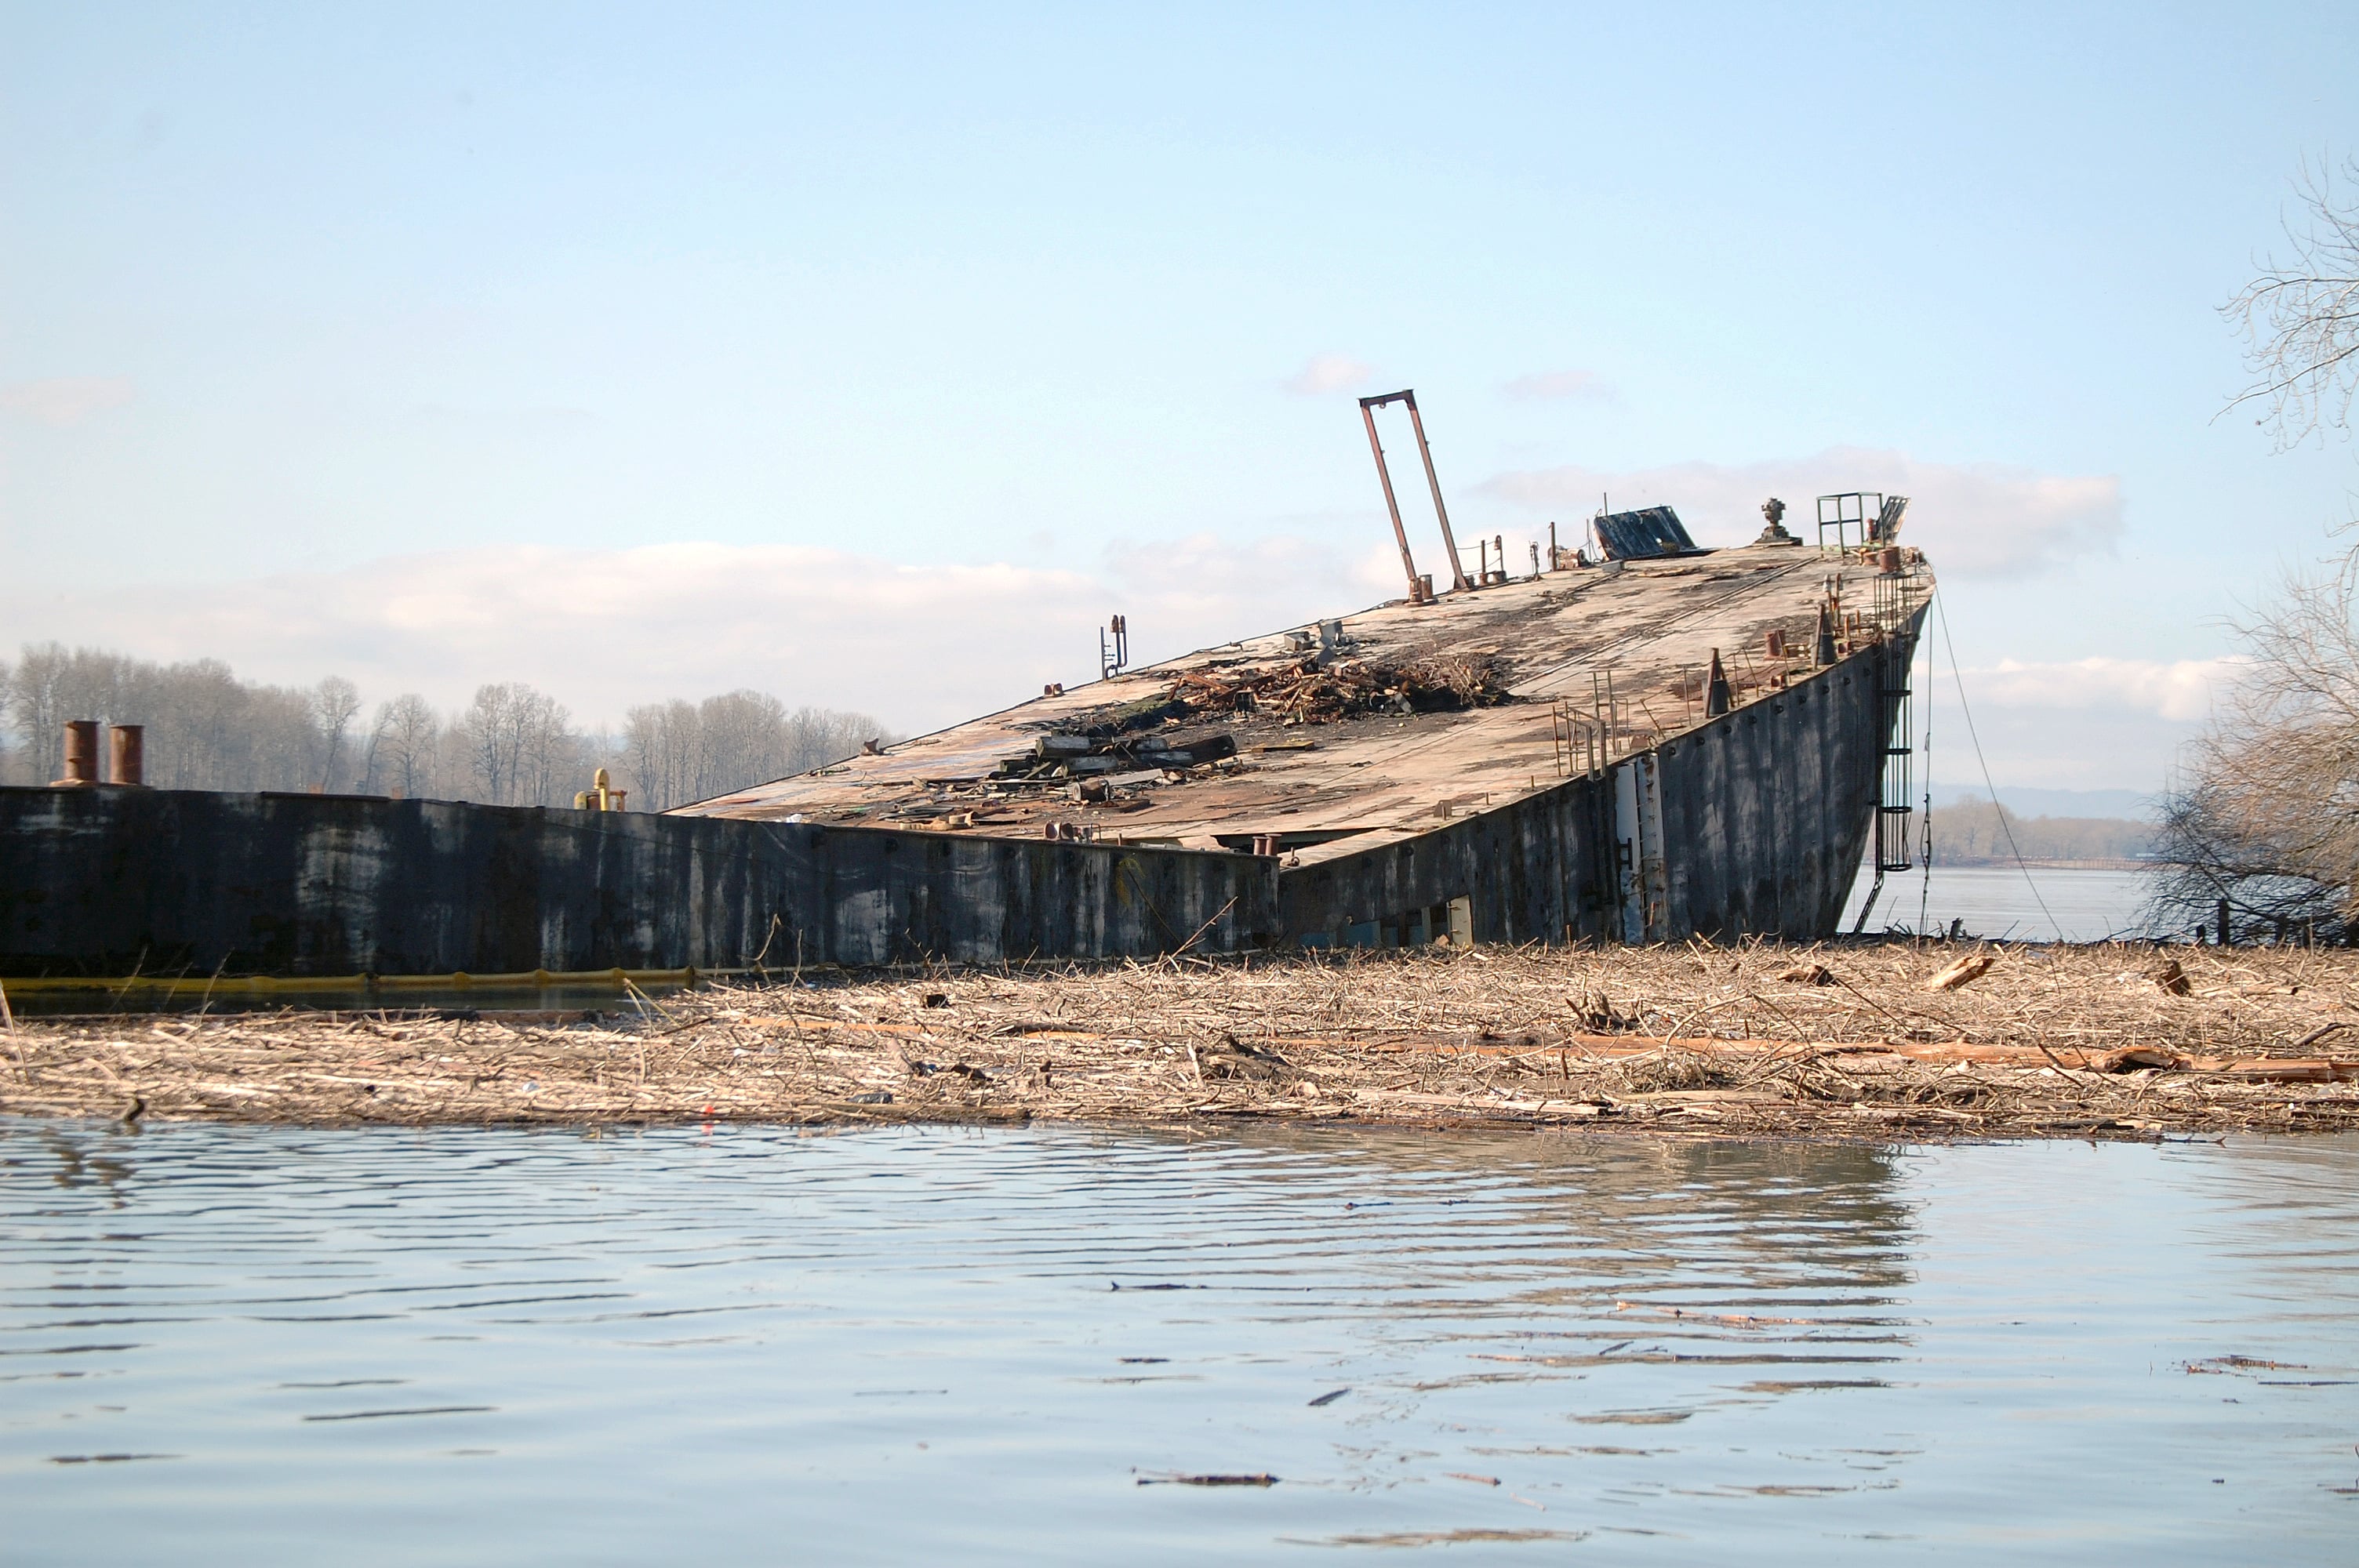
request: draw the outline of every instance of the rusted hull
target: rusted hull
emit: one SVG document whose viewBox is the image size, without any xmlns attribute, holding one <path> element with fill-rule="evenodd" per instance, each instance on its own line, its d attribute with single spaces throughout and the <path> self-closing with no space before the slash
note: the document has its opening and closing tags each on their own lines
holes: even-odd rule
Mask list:
<svg viewBox="0 0 2359 1568">
<path fill-rule="evenodd" d="M 1280 884 L 1286 929 L 1294 940 L 1341 946 L 1391 946 L 1436 934 L 1441 911 L 1463 899 L 1475 941 L 1652 941 L 1756 935 L 1810 941 L 1835 932 L 1874 820 L 1891 719 L 1882 677 L 1884 663 L 1910 658 L 1915 623 L 1904 635 L 1679 736 L 1654 751 L 1419 837 L 1286 871 Z"/>
<path fill-rule="evenodd" d="M 1907 634 L 1628 759 L 1412 838 L 1289 867 L 1275 857 L 931 831 L 361 798 L 98 788 L 0 790 L 0 975 L 453 973 L 806 964 L 1116 957 L 1297 946 L 1389 946 L 1447 935 L 1459 941 L 1674 940 L 1696 935 L 1813 939 L 1834 930 L 1873 820 L 1890 717 L 1881 695 L 1882 662 L 1908 657 Z"/>
<path fill-rule="evenodd" d="M 918 832 L 385 799 L 104 789 L 0 790 L 0 975 L 468 973 L 946 960 L 986 962 L 1038 957 L 1151 955 L 1184 947 L 1225 951 L 1277 941 L 1276 863 L 1266 859 L 1109 846 L 964 838 Z"/>
</svg>

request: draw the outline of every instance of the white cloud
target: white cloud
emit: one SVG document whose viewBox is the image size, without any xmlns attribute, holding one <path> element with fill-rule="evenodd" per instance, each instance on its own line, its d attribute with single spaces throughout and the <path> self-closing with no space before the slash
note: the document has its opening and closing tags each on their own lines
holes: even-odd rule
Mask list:
<svg viewBox="0 0 2359 1568">
<path fill-rule="evenodd" d="M 1298 395 L 1314 396 L 1343 391 L 1366 384 L 1375 373 L 1374 367 L 1349 355 L 1331 352 L 1313 355 L 1299 373 L 1280 384 L 1283 390 Z"/>
<path fill-rule="evenodd" d="M 1527 400 L 1562 400 L 1567 399 L 1604 400 L 1613 397 L 1614 390 L 1593 372 L 1582 370 L 1533 373 L 1505 383 L 1502 390 L 1509 397 Z"/>
<path fill-rule="evenodd" d="M 2060 476 L 1998 463 L 1930 463 L 1897 451 L 1838 448 L 1807 458 L 1731 466 L 1697 461 L 1616 472 L 1575 466 L 1505 472 L 1483 482 L 1479 489 L 1529 511 L 1568 521 L 1588 517 L 1604 493 L 1615 508 L 1669 503 L 1700 543 L 1729 545 L 1747 541 L 1762 527 L 1758 506 L 1773 494 L 1788 502 L 1788 528 L 1813 540 L 1815 496 L 1860 489 L 1910 496 L 1902 538 L 1925 548 L 1937 569 L 1965 577 L 2015 577 L 2033 574 L 2078 555 L 2111 551 L 2123 528 L 2120 481 L 2114 476 Z"/>
<path fill-rule="evenodd" d="M 218 656 L 245 677 L 303 685 L 333 672 L 355 680 L 371 703 L 412 689 L 446 708 L 462 704 L 480 682 L 521 679 L 554 695 L 586 722 L 615 722 L 632 704 L 751 687 L 801 703 L 866 710 L 897 729 L 928 729 L 1006 707 L 1038 693 L 1043 683 L 1095 677 L 1098 628 L 1116 611 L 1126 614 L 1138 663 L 1358 607 L 1400 591 L 1370 573 L 1375 554 L 1358 559 L 1295 537 L 1234 546 L 1210 536 L 1117 546 L 1100 572 L 1005 565 L 903 565 L 815 547 L 679 543 L 614 551 L 507 546 L 386 558 L 349 569 L 187 587 L 147 586 L 43 594 L 10 627 L 22 639 L 103 646 L 163 661 Z"/>
<path fill-rule="evenodd" d="M 95 413 L 129 404 L 136 397 L 136 385 L 129 378 L 67 377 L 16 384 L 0 388 L 0 410 L 20 415 L 60 427 L 75 425 Z"/>
<path fill-rule="evenodd" d="M 1125 596 L 1151 600 L 1174 624 L 1203 628 L 1207 637 L 1220 625 L 1219 636 L 1255 635 L 1362 606 L 1403 592 L 1397 552 L 1387 544 L 1348 556 L 1328 543 L 1294 535 L 1274 535 L 1241 544 L 1201 533 L 1178 541 L 1117 545 L 1107 553 L 1110 574 Z"/>
<path fill-rule="evenodd" d="M 1992 666 L 1962 670 L 1971 700 L 2017 708 L 2128 710 L 2184 724 L 2197 724 L 2210 716 L 2216 695 L 2234 682 L 2246 661 L 2233 656 L 2167 662 L 2097 657 L 2063 662 L 2036 663 L 2006 659 Z"/>
<path fill-rule="evenodd" d="M 462 705 L 483 681 L 525 680 L 559 697 L 585 723 L 614 723 L 634 704 L 753 686 L 791 702 L 866 710 L 898 730 L 927 730 L 1022 701 L 1049 681 L 1077 683 L 1095 676 L 1098 630 L 1114 611 L 1126 614 L 1139 663 L 1374 604 L 1402 591 L 1391 541 L 1337 534 L 1234 542 L 1212 535 L 1118 543 L 1093 569 L 1045 569 L 1011 565 L 899 564 L 815 547 L 679 543 L 614 551 L 509 546 L 392 557 L 345 569 L 205 585 L 62 589 L 27 598 L 11 622 L 11 638 L 103 646 L 164 661 L 218 656 L 246 677 L 304 685 L 333 672 L 355 680 L 371 704 L 411 689 L 446 708 Z M 2154 788 L 2237 665 L 2231 659 L 2163 661 L 2093 658 L 2050 663 L 2008 660 L 1963 672 L 1982 744 L 2001 784 Z M 1979 784 L 1945 662 L 1919 689 L 1919 712 L 1934 728 L 1939 785 Z"/>
<path fill-rule="evenodd" d="M 2237 680 L 2245 662 L 2233 656 L 2169 661 L 2093 657 L 2047 663 L 2009 659 L 1960 672 L 1974 719 L 1971 732 L 1956 717 L 1957 686 L 1944 658 L 1930 681 L 1920 673 L 1917 707 L 1919 730 L 1931 736 L 1931 756 L 1919 763 L 1937 797 L 1952 786 L 1981 787 L 1984 764 L 2001 786 L 2133 789 L 2152 794 L 2162 788 L 2183 746 L 2199 732 L 2217 696 Z"/>
</svg>

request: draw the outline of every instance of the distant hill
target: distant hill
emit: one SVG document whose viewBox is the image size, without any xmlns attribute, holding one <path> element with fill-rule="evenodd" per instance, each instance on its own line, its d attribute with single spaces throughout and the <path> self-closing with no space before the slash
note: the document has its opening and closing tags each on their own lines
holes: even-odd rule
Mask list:
<svg viewBox="0 0 2359 1568">
<path fill-rule="evenodd" d="M 2116 819 L 2152 822 L 2155 818 L 2154 795 L 2125 789 L 2089 790 L 2003 786 L 1997 790 L 1997 801 L 2020 818 L 2038 816 L 2087 819 Z M 1948 805 L 1969 802 L 1986 805 L 1990 796 L 1981 789 L 1951 790 L 1946 798 L 1937 795 L 1934 803 L 1936 813 Z"/>
<path fill-rule="evenodd" d="M 1947 803 L 1936 802 L 1932 811 L 1933 855 L 1938 865 L 2011 864 L 2017 853 L 2030 861 L 2136 860 L 2149 852 L 2155 830 L 2151 822 L 2126 816 L 2030 815 L 2018 811 L 2006 797 L 2017 792 L 2003 791 L 2000 806 L 1981 795 L 1953 795 Z M 2026 791 L 2031 796 L 2116 797 L 2141 804 L 2142 798 L 2129 792 Z"/>
</svg>

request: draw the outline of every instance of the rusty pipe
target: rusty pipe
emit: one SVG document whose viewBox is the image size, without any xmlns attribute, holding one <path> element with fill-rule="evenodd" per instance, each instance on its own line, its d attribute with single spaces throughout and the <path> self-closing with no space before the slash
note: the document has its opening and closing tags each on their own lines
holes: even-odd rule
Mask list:
<svg viewBox="0 0 2359 1568">
<path fill-rule="evenodd" d="M 79 719 L 65 722 L 64 730 L 64 775 L 52 783 L 54 787 L 83 787 L 94 785 L 99 782 L 97 763 L 99 723 L 95 720 Z"/>
<path fill-rule="evenodd" d="M 1374 399 L 1362 399 L 1361 404 L 1366 431 L 1378 471 L 1388 513 L 1408 579 L 1409 600 L 1413 603 L 1422 602 L 1430 596 L 1430 591 L 1422 591 L 1378 435 L 1373 415 Z"/>
<path fill-rule="evenodd" d="M 110 727 L 109 784 L 117 785 L 140 786 L 144 784 L 144 726 L 117 724 Z"/>
<path fill-rule="evenodd" d="M 1403 396 L 1419 444 L 1447 553 L 1452 566 L 1454 589 L 1466 590 L 1473 587 L 1466 576 L 1455 545 L 1434 465 L 1413 393 L 1404 393 Z"/>
</svg>

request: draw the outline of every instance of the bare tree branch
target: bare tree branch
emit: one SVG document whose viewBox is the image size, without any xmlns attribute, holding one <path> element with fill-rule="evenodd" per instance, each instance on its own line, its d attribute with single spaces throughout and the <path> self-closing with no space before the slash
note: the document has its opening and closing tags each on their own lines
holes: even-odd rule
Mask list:
<svg viewBox="0 0 2359 1568">
<path fill-rule="evenodd" d="M 2250 657 L 2243 679 L 2223 697 L 2203 735 L 2188 750 L 2181 782 L 2165 796 L 2157 852 L 2178 867 L 2160 882 L 2148 913 L 2163 930 L 2211 924 L 2224 899 L 2237 930 L 2299 932 L 2342 942 L 2359 931 L 2359 547 L 2310 574 L 2288 574 L 2267 606 L 2234 625 Z"/>
<path fill-rule="evenodd" d="M 2294 256 L 2286 265 L 2267 259 L 2260 274 L 2223 308 L 2223 314 L 2238 325 L 2246 341 L 2245 364 L 2255 381 L 2227 405 L 2231 408 L 2260 403 L 2267 410 L 2258 422 L 2271 427 L 2281 449 L 2330 427 L 2346 429 L 2354 392 L 2359 392 L 2359 157 L 2345 161 L 2339 188 L 2331 163 L 2305 169 L 2296 187 L 2304 220 L 2284 225 Z"/>
</svg>

